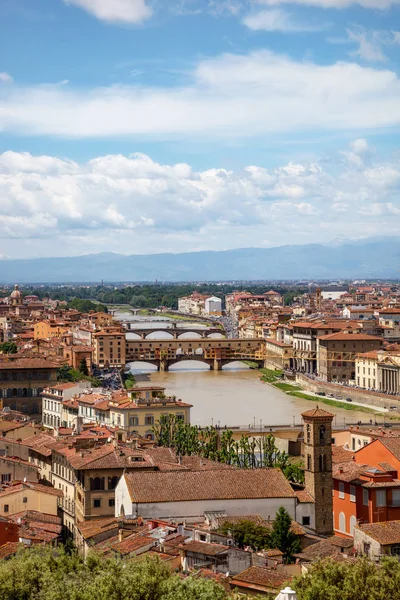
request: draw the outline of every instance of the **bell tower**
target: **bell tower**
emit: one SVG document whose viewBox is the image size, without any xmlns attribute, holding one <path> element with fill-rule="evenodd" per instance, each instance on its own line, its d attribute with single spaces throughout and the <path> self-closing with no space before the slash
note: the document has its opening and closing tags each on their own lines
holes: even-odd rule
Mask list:
<svg viewBox="0 0 400 600">
<path fill-rule="evenodd" d="M 324 535 L 331 535 L 333 530 L 333 510 L 332 491 L 333 487 L 332 474 L 332 422 L 334 415 L 317 407 L 302 414 L 304 425 L 304 451 L 305 473 L 305 489 L 315 501 L 315 532 Z"/>
</svg>

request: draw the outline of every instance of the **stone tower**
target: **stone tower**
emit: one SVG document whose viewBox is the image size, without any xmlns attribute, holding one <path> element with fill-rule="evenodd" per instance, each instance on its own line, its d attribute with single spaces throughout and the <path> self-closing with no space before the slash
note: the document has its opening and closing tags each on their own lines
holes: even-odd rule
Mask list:
<svg viewBox="0 0 400 600">
<path fill-rule="evenodd" d="M 334 415 L 318 407 L 303 413 L 304 427 L 304 453 L 305 475 L 305 488 L 315 501 L 315 532 L 324 535 L 331 535 L 333 528 L 333 512 L 332 491 L 333 487 L 332 474 L 332 422 Z"/>
<path fill-rule="evenodd" d="M 321 288 L 317 288 L 316 290 L 315 301 L 315 305 L 318 312 L 320 312 L 322 307 L 322 293 Z"/>
</svg>

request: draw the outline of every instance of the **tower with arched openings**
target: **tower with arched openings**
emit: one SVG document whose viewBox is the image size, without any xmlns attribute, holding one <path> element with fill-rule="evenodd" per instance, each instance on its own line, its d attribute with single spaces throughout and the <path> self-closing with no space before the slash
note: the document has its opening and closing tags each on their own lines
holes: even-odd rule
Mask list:
<svg viewBox="0 0 400 600">
<path fill-rule="evenodd" d="M 332 476 L 332 422 L 334 415 L 317 407 L 302 414 L 304 425 L 304 453 L 305 475 L 305 489 L 315 501 L 315 532 L 323 535 L 331 535 L 333 528 L 333 514 L 332 491 L 333 487 Z"/>
</svg>

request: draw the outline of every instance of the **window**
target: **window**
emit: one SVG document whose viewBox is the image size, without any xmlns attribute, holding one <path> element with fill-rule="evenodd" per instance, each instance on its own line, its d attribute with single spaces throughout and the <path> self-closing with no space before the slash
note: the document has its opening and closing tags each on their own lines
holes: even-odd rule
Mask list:
<svg viewBox="0 0 400 600">
<path fill-rule="evenodd" d="M 93 507 L 96 508 L 100 508 L 101 506 L 101 499 L 97 498 L 99 499 L 94 499 L 93 502 Z"/>
<path fill-rule="evenodd" d="M 339 531 L 344 532 L 346 532 L 346 518 L 344 513 L 342 511 L 339 516 Z"/>
<path fill-rule="evenodd" d="M 320 472 L 324 472 L 326 469 L 326 462 L 325 457 L 324 455 L 320 455 L 319 458 L 319 468 Z"/>
<path fill-rule="evenodd" d="M 363 542 L 363 553 L 367 556 L 369 556 L 370 552 L 370 543 Z"/>
<path fill-rule="evenodd" d="M 114 507 L 115 505 L 115 500 L 114 498 L 110 498 L 108 503 L 109 507 Z"/>
<path fill-rule="evenodd" d="M 321 425 L 319 429 L 319 436 L 320 444 L 324 444 L 325 441 L 326 429 L 324 425 Z"/>
<path fill-rule="evenodd" d="M 1 477 L 1 483 L 11 482 L 11 473 L 8 474 L 2 474 Z"/>
<path fill-rule="evenodd" d="M 352 502 L 356 502 L 356 487 L 354 485 L 350 485 L 350 501 Z"/>
<path fill-rule="evenodd" d="M 345 489 L 344 482 L 339 482 L 339 497 L 340 499 L 344 499 L 345 495 L 344 490 Z"/>
<path fill-rule="evenodd" d="M 119 479 L 119 477 L 118 476 L 114 476 L 112 477 L 108 477 L 108 490 L 115 489 L 118 483 Z"/>
<path fill-rule="evenodd" d="M 28 498 L 27 497 L 23 497 L 23 503 L 27 503 L 28 502 Z"/>
<path fill-rule="evenodd" d="M 199 541 L 206 542 L 207 540 L 206 535 L 204 534 L 200 534 L 199 537 Z"/>
<path fill-rule="evenodd" d="M 310 516 L 303 516 L 302 519 L 302 525 L 309 526 L 310 524 Z"/>
<path fill-rule="evenodd" d="M 138 426 L 139 424 L 139 420 L 137 416 L 131 416 L 129 420 L 130 427 L 131 426 Z"/>
<path fill-rule="evenodd" d="M 307 455 L 307 470 L 311 470 L 311 455 Z"/>
<path fill-rule="evenodd" d="M 9 511 L 9 506 L 10 505 L 6 504 L 4 506 L 4 513 L 8 513 Z"/>
<path fill-rule="evenodd" d="M 353 436 L 352 441 L 352 449 L 355 450 L 355 439 Z"/>
<path fill-rule="evenodd" d="M 382 507 L 386 506 L 386 490 L 377 490 L 376 493 L 376 503 L 377 507 Z"/>
<path fill-rule="evenodd" d="M 357 520 L 355 516 L 353 514 L 350 518 L 350 532 L 351 536 L 354 536 L 354 527 L 356 526 L 357 522 Z"/>
<path fill-rule="evenodd" d="M 311 436 L 311 428 L 309 424 L 307 424 L 306 429 L 306 434 L 307 444 L 310 444 Z"/>
<path fill-rule="evenodd" d="M 400 545 L 396 544 L 398 545 L 393 545 L 391 548 L 391 554 L 394 555 L 399 556 L 400 554 Z"/>
<path fill-rule="evenodd" d="M 145 425 L 154 425 L 154 416 L 150 415 L 146 415 L 145 418 Z"/>
<path fill-rule="evenodd" d="M 391 505 L 397 507 L 399 507 L 400 505 L 400 490 L 398 489 L 393 489 L 392 492 L 392 500 Z"/>
</svg>

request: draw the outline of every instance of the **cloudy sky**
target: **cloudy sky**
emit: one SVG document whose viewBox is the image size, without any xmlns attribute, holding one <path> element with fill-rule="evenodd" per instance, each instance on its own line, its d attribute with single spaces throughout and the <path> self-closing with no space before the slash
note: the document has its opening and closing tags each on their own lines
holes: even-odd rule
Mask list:
<svg viewBox="0 0 400 600">
<path fill-rule="evenodd" d="M 0 257 L 70 256 L 97 252 L 147 253 L 327 242 L 399 234 L 400 218 L 400 0 L 0 0 Z"/>
</svg>

